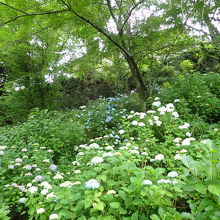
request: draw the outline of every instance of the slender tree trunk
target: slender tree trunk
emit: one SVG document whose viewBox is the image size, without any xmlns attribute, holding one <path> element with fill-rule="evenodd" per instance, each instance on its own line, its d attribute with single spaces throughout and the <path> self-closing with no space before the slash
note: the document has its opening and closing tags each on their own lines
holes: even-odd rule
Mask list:
<svg viewBox="0 0 220 220">
<path fill-rule="evenodd" d="M 147 90 L 143 80 L 142 74 L 141 74 L 136 62 L 135 61 L 133 57 L 126 54 L 124 55 L 129 66 L 135 83 L 135 87 L 136 87 L 139 98 L 139 102 L 140 108 L 141 111 L 145 111 L 146 109 L 147 94 Z"/>
</svg>

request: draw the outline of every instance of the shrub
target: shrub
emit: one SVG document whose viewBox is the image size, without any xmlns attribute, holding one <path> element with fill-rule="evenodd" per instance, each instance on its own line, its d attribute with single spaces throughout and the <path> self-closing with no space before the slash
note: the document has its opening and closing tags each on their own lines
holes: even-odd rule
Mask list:
<svg viewBox="0 0 220 220">
<path fill-rule="evenodd" d="M 165 103 L 172 102 L 176 99 L 181 99 L 180 105 L 177 106 L 177 110 L 183 115 L 186 117 L 184 118 L 189 117 L 189 113 L 197 117 L 201 117 L 205 122 L 214 123 L 219 121 L 220 115 L 220 100 L 218 94 L 218 89 L 217 92 L 213 92 L 214 88 L 217 87 L 217 83 L 220 79 L 220 75 L 215 73 L 215 76 L 203 75 L 196 73 L 194 74 L 189 74 L 183 77 L 178 78 L 171 86 L 171 88 L 165 87 L 161 89 L 160 97 Z M 211 83 L 213 79 L 213 84 Z"/>
</svg>

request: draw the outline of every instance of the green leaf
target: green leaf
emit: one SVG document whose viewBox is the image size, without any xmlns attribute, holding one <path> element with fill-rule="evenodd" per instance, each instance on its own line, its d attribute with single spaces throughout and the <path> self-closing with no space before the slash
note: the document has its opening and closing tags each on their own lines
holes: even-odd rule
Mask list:
<svg viewBox="0 0 220 220">
<path fill-rule="evenodd" d="M 216 195 L 219 196 L 220 196 L 220 185 L 216 184 L 210 184 L 208 187 L 208 189 L 211 193 Z"/>
<path fill-rule="evenodd" d="M 97 203 L 94 207 L 94 209 L 102 211 L 104 210 L 104 203 L 101 202 Z"/>
<path fill-rule="evenodd" d="M 120 207 L 120 203 L 118 202 L 111 202 L 110 205 L 110 207 L 114 209 L 118 209 Z"/>
<path fill-rule="evenodd" d="M 156 215 L 154 214 L 149 217 L 153 220 L 162 220 Z"/>
</svg>

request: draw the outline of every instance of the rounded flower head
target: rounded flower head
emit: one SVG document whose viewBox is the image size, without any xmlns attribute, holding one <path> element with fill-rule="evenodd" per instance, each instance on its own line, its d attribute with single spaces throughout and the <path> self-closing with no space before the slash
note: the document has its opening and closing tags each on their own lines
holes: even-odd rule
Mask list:
<svg viewBox="0 0 220 220">
<path fill-rule="evenodd" d="M 48 189 L 44 188 L 46 189 L 41 190 L 41 194 L 44 195 L 46 195 L 48 193 Z"/>
<path fill-rule="evenodd" d="M 33 179 L 38 182 L 40 182 L 44 180 L 44 177 L 40 175 L 37 176 Z"/>
<path fill-rule="evenodd" d="M 144 185 L 152 185 L 152 181 L 150 180 L 145 180 L 141 183 Z"/>
<path fill-rule="evenodd" d="M 133 120 L 131 124 L 134 125 L 138 125 L 138 123 L 135 119 L 134 122 Z"/>
<path fill-rule="evenodd" d="M 91 164 L 94 165 L 104 162 L 102 161 L 104 161 L 102 157 L 94 157 L 93 159 L 92 157 Z"/>
<path fill-rule="evenodd" d="M 51 170 L 54 171 L 58 168 L 57 167 L 55 164 L 51 164 L 50 167 Z"/>
<path fill-rule="evenodd" d="M 39 185 L 43 187 L 46 189 L 52 189 L 52 186 L 46 181 L 43 182 Z"/>
<path fill-rule="evenodd" d="M 163 160 L 164 159 L 164 155 L 160 154 L 159 154 L 155 156 L 155 160 Z"/>
<path fill-rule="evenodd" d="M 25 197 L 21 197 L 23 198 L 20 198 L 18 202 L 22 204 L 25 203 L 26 198 Z"/>
<path fill-rule="evenodd" d="M 56 180 L 63 179 L 63 176 L 59 173 L 58 173 L 52 178 Z"/>
<path fill-rule="evenodd" d="M 73 183 L 69 181 L 65 181 L 65 182 L 60 184 L 60 187 L 64 187 L 65 189 L 65 187 L 70 188 L 73 184 Z"/>
<path fill-rule="evenodd" d="M 178 173 L 174 171 L 168 173 L 168 177 L 172 178 L 177 177 L 178 177 Z"/>
<path fill-rule="evenodd" d="M 106 152 L 102 154 L 103 159 L 104 158 L 107 157 L 112 157 L 113 155 L 114 154 L 110 152 Z"/>
<path fill-rule="evenodd" d="M 119 130 L 118 133 L 120 134 L 124 134 L 126 132 L 123 130 Z"/>
<path fill-rule="evenodd" d="M 56 214 L 52 214 L 49 216 L 49 220 L 59 219 L 58 218 L 60 217 Z"/>
<path fill-rule="evenodd" d="M 45 212 L 45 209 L 44 208 L 40 208 L 37 210 L 37 214 L 41 214 Z"/>
<path fill-rule="evenodd" d="M 105 194 L 111 195 L 112 194 L 116 194 L 116 191 L 114 190 L 110 190 Z"/>
<path fill-rule="evenodd" d="M 32 194 L 38 191 L 38 187 L 32 186 L 29 188 L 29 192 Z"/>
<path fill-rule="evenodd" d="M 4 150 L 8 147 L 6 146 L 4 146 L 0 145 L 0 150 Z"/>
<path fill-rule="evenodd" d="M 47 199 L 51 198 L 56 197 L 54 193 L 55 192 L 53 192 L 49 193 L 46 197 L 46 199 Z"/>
<path fill-rule="evenodd" d="M 91 179 L 85 183 L 85 187 L 88 189 L 95 189 L 100 187 L 100 185 L 98 181 L 94 179 Z"/>
<path fill-rule="evenodd" d="M 152 106 L 158 107 L 162 104 L 161 103 L 160 101 L 156 101 L 152 103 Z"/>
<path fill-rule="evenodd" d="M 4 151 L 0 150 L 0 155 L 4 155 Z"/>
<path fill-rule="evenodd" d="M 89 148 L 92 149 L 98 149 L 99 147 L 100 146 L 96 143 L 93 143 L 89 145 Z"/>
<path fill-rule="evenodd" d="M 17 163 L 21 163 L 23 160 L 20 158 L 16 158 L 15 161 Z"/>
</svg>

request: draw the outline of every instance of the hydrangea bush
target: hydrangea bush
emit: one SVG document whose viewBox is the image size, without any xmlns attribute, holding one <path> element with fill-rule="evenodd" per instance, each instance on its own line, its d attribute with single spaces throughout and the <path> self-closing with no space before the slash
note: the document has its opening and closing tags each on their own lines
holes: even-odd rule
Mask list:
<svg viewBox="0 0 220 220">
<path fill-rule="evenodd" d="M 182 101 L 177 99 L 172 103 L 162 105 L 159 98 L 155 98 L 152 104 L 152 108 L 146 112 L 139 112 L 131 111 L 123 107 L 116 106 L 115 102 L 120 103 L 121 98 L 126 101 L 126 97 L 117 98 L 99 101 L 98 106 L 90 107 L 83 106 L 76 112 L 74 117 L 79 118 L 84 117 L 88 132 L 92 132 L 96 128 L 105 130 L 102 134 L 80 144 L 72 143 L 74 154 L 68 154 L 61 156 L 58 162 L 54 160 L 55 152 L 52 141 L 51 144 L 19 142 L 17 138 L 13 141 L 13 133 L 10 138 L 1 137 L 0 156 L 1 163 L 0 176 L 1 183 L 0 188 L 0 200 L 4 201 L 6 214 L 8 209 L 27 215 L 29 219 L 43 220 L 50 219 L 126 219 L 150 219 L 154 220 L 163 219 L 196 219 L 191 200 L 190 192 L 186 190 L 188 183 L 185 172 L 190 172 L 191 167 L 187 167 L 186 160 L 188 156 L 195 159 L 206 152 L 204 145 L 194 138 L 190 123 L 182 120 L 176 110 L 176 105 Z M 101 109 L 99 118 L 97 109 Z M 108 124 L 115 119 L 112 125 Z M 200 196 L 194 192 L 194 196 Z"/>
</svg>

